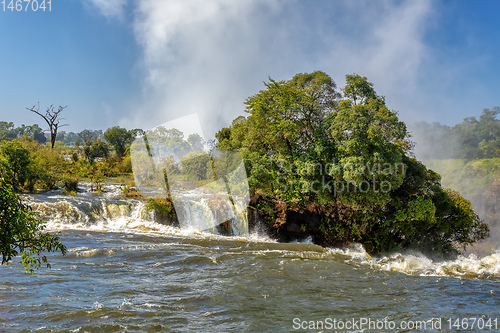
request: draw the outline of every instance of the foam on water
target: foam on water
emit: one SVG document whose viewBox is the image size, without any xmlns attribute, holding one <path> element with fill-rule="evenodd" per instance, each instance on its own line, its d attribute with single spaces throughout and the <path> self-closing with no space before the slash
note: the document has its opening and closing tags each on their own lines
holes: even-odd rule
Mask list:
<svg viewBox="0 0 500 333">
<path fill-rule="evenodd" d="M 186 225 L 182 228 L 174 227 L 155 222 L 154 213 L 148 209 L 143 201 L 130 199 L 126 200 L 121 199 L 115 190 L 98 195 L 82 193 L 72 197 L 54 193 L 24 197 L 25 201 L 46 221 L 46 231 L 56 232 L 66 230 L 85 230 L 97 232 L 117 232 L 198 238 L 226 238 L 215 233 L 215 224 L 207 231 L 195 224 Z M 231 239 L 244 241 L 263 242 L 274 242 L 268 236 L 258 232 L 250 235 L 243 230 L 248 229 L 248 223 L 241 212 L 237 212 L 232 224 L 236 236 Z M 196 202 L 186 206 L 193 219 L 207 218 L 211 214 L 206 207 L 198 208 L 203 202 Z"/>
<path fill-rule="evenodd" d="M 459 278 L 470 278 L 500 280 L 500 249 L 488 256 L 479 259 L 476 255 L 460 256 L 454 260 L 442 261 L 435 261 L 419 253 L 396 253 L 386 256 L 372 258 L 365 250 L 361 244 L 355 244 L 350 247 L 342 249 L 338 248 L 323 248 L 319 246 L 305 243 L 296 243 L 301 245 L 298 249 L 288 248 L 269 249 L 254 251 L 255 255 L 261 256 L 280 257 L 292 259 L 319 260 L 334 260 L 344 262 L 348 264 L 364 267 L 379 271 L 396 272 L 409 275 L 424 276 L 449 276 Z"/>
<path fill-rule="evenodd" d="M 364 266 L 368 266 L 373 269 L 387 271 L 393 271 L 411 275 L 428 276 L 451 276 L 461 278 L 500 279 L 500 250 L 487 256 L 480 258 L 472 254 L 468 256 L 460 256 L 454 260 L 436 261 L 429 258 L 419 253 L 409 253 L 405 254 L 399 253 L 395 253 L 389 256 L 385 256 L 378 258 L 371 258 L 360 245 L 357 249 L 339 250 L 333 250 L 334 252 L 344 254 L 349 256 L 348 262 Z"/>
</svg>

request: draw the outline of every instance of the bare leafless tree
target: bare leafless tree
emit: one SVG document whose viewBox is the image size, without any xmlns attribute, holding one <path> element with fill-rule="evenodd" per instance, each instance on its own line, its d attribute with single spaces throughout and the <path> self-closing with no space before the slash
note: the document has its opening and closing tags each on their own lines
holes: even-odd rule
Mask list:
<svg viewBox="0 0 500 333">
<path fill-rule="evenodd" d="M 59 121 L 64 118 L 58 118 L 60 114 L 67 106 L 61 106 L 54 112 L 54 106 L 52 105 L 46 109 L 45 114 L 39 113 L 40 107 L 39 103 L 31 108 L 26 109 L 35 113 L 42 117 L 46 122 L 48 124 L 51 138 L 51 148 L 53 148 L 56 140 L 57 132 L 60 127 L 67 126 L 67 124 L 60 125 Z"/>
</svg>

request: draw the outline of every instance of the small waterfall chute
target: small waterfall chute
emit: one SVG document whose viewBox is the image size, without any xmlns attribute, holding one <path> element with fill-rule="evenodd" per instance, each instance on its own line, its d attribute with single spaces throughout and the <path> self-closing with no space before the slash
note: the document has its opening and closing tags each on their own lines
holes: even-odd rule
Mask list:
<svg viewBox="0 0 500 333">
<path fill-rule="evenodd" d="M 212 150 L 210 154 L 199 145 L 197 149 L 188 149 L 193 137 L 189 136 L 187 141 L 183 140 L 184 132 L 174 125 L 181 127 L 190 124 L 201 129 L 197 115 L 190 115 L 164 124 L 137 137 L 131 147 L 131 158 L 136 186 L 141 193 L 147 197 L 171 198 L 181 227 L 201 231 L 215 232 L 217 226 L 230 221 L 233 235 L 244 235 L 248 233 L 248 222 L 246 210 L 250 200 L 247 176 L 243 160 L 239 153 L 233 152 Z M 195 180 L 190 182 L 179 176 L 179 160 L 185 174 L 190 174 Z"/>
</svg>

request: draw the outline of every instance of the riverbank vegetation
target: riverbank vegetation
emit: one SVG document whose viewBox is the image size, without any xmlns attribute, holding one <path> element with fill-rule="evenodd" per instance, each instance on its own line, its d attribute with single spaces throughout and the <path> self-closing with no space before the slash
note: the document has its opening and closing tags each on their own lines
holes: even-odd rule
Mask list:
<svg viewBox="0 0 500 333">
<path fill-rule="evenodd" d="M 26 272 L 32 272 L 43 264 L 49 264 L 43 252 L 59 251 L 65 255 L 66 248 L 55 234 L 44 232 L 44 224 L 35 212 L 31 211 L 30 207 L 21 201 L 16 192 L 28 192 L 43 191 L 64 188 L 66 193 L 75 194 L 78 190 L 78 185 L 81 180 L 90 180 L 92 191 L 100 191 L 102 183 L 106 177 L 131 177 L 132 170 L 129 156 L 126 146 L 130 144 L 136 132 L 114 127 L 103 133 L 109 143 L 102 141 L 98 132 L 87 130 L 81 132 L 74 146 L 68 146 L 58 140 L 48 142 L 38 125 L 15 127 L 12 123 L 0 122 L 0 129 L 0 208 L 0 250 L 2 257 L 2 264 L 8 263 L 13 257 L 21 255 L 20 263 L 24 266 Z M 110 154 L 112 146 L 116 153 Z M 56 136 L 51 131 L 52 139 Z"/>
<path fill-rule="evenodd" d="M 132 174 L 132 169 L 128 147 L 135 136 L 135 131 L 128 131 L 122 128 L 115 127 L 107 130 L 104 134 L 110 139 L 106 143 L 102 138 L 101 131 L 95 131 L 85 130 L 79 133 L 79 140 L 72 146 L 68 146 L 59 141 L 55 142 L 54 148 L 52 148 L 42 140 L 36 140 L 34 135 L 23 134 L 16 137 L 14 133 L 20 133 L 15 129 L 11 129 L 9 134 L 3 136 L 10 138 L 0 141 L 0 172 L 3 179 L 18 191 L 30 192 L 51 190 L 64 187 L 68 193 L 75 193 L 78 189 L 78 181 L 87 180 L 91 182 L 93 190 L 99 191 L 105 178 L 116 177 L 130 178 Z"/>
</svg>

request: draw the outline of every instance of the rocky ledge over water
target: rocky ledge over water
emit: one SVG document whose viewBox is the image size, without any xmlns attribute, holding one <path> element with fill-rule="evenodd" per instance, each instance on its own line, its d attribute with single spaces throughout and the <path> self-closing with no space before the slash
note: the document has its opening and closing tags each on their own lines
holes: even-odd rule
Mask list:
<svg viewBox="0 0 500 333">
<path fill-rule="evenodd" d="M 265 233 L 280 242 L 288 242 L 309 240 L 318 245 L 325 246 L 342 247 L 347 245 L 351 241 L 345 238 L 346 234 L 342 229 L 349 226 L 353 223 L 344 217 L 347 207 L 343 207 L 342 214 L 339 214 L 339 207 L 332 205 L 328 207 L 320 204 L 314 203 L 292 206 L 285 202 L 266 196 L 259 194 L 251 196 L 250 204 L 248 208 L 248 219 L 250 232 L 256 232 Z"/>
<path fill-rule="evenodd" d="M 284 201 L 277 197 L 257 192 L 251 196 L 247 211 L 247 221 L 239 219 L 239 223 L 248 223 L 248 232 L 268 236 L 280 242 L 307 241 L 326 247 L 345 247 L 355 243 L 362 244 L 368 253 L 373 254 L 403 250 L 416 250 L 423 253 L 445 258 L 454 256 L 462 250 L 459 242 L 466 244 L 485 237 L 488 233 L 488 227 L 475 215 L 464 221 L 472 223 L 467 229 L 454 223 L 455 229 L 445 228 L 450 222 L 444 219 L 441 224 L 436 220 L 430 223 L 420 220 L 420 215 L 399 217 L 400 212 L 390 205 L 374 210 L 365 210 L 344 204 L 340 201 L 322 204 L 306 198 L 302 202 Z M 166 225 L 179 226 L 179 221 L 171 200 L 166 199 L 148 199 L 147 207 L 155 211 L 155 221 Z M 221 223 L 212 218 L 214 227 L 210 230 L 226 236 L 240 235 L 240 229 L 230 220 Z M 464 212 L 455 204 L 449 207 L 444 205 L 445 211 L 440 211 L 441 215 L 447 212 L 451 220 L 455 220 Z M 200 203 L 202 210 L 218 208 L 214 214 L 223 210 L 219 207 Z M 470 203 L 463 201 L 469 208 Z"/>
<path fill-rule="evenodd" d="M 251 197 L 247 211 L 249 233 L 257 233 L 266 235 L 280 242 L 302 241 L 309 239 L 316 245 L 341 247 L 349 243 L 347 239 L 342 239 L 341 223 L 349 225 L 349 221 L 339 218 L 338 207 L 334 206 L 327 207 L 314 203 L 303 205 L 291 206 L 287 203 L 272 197 L 256 194 Z M 147 205 L 154 213 L 154 220 L 160 223 L 177 227 L 180 226 L 172 201 L 163 199 L 147 199 Z M 217 232 L 222 235 L 233 236 L 231 222 L 230 220 L 216 226 Z"/>
</svg>

